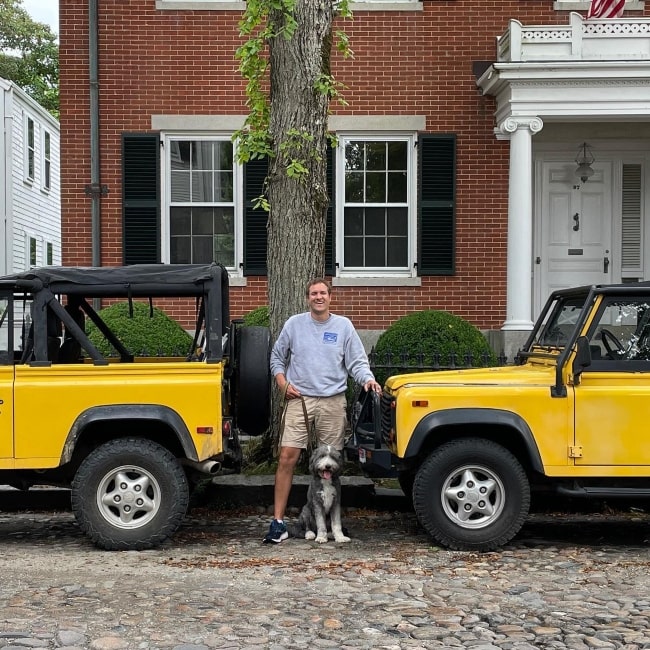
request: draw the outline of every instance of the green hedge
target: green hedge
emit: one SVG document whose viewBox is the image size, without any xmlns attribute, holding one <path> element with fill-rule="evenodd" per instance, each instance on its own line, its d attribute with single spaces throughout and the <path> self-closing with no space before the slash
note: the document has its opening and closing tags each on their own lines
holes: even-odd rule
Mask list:
<svg viewBox="0 0 650 650">
<path fill-rule="evenodd" d="M 191 348 L 192 338 L 178 323 L 154 306 L 152 314 L 147 303 L 132 301 L 132 316 L 131 318 L 128 302 L 120 302 L 100 310 L 99 315 L 106 324 L 129 351 L 137 357 L 143 353 L 147 356 L 174 356 L 185 357 Z M 116 352 L 94 324 L 87 318 L 86 328 L 89 338 L 104 356 L 115 356 Z"/>
<path fill-rule="evenodd" d="M 406 315 L 395 322 L 380 336 L 374 349 L 375 362 L 379 365 L 385 365 L 388 353 L 391 353 L 391 362 L 397 366 L 401 363 L 401 354 L 405 355 L 407 366 L 415 366 L 421 363 L 425 366 L 434 366 L 436 360 L 442 367 L 452 365 L 452 355 L 456 355 L 456 365 L 464 365 L 467 353 L 472 355 L 474 365 L 485 365 L 492 366 L 497 364 L 496 356 L 483 335 L 478 328 L 460 317 L 444 311 L 428 310 Z M 378 381 L 383 384 L 389 375 L 397 373 L 388 369 L 377 368 L 375 372 Z M 398 372 L 408 372 L 407 367 Z"/>
<path fill-rule="evenodd" d="M 261 306 L 243 315 L 244 326 L 260 326 L 269 327 L 269 311 L 268 306 Z"/>
</svg>

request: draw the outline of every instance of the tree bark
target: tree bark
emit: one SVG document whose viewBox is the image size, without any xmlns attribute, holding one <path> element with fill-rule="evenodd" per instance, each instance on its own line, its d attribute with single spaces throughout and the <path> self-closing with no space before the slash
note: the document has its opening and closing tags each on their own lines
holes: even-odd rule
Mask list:
<svg viewBox="0 0 650 650">
<path fill-rule="evenodd" d="M 325 265 L 325 238 L 328 201 L 327 184 L 327 125 L 329 97 L 315 86 L 322 74 L 329 75 L 334 10 L 332 0 L 297 0 L 294 15 L 297 25 L 293 35 L 288 39 L 280 33 L 270 41 L 270 132 L 274 154 L 269 167 L 268 194 L 270 209 L 268 224 L 268 282 L 271 332 L 275 340 L 285 320 L 291 315 L 305 310 L 305 285 L 310 278 L 323 276 Z M 289 177 L 286 170 L 292 159 L 298 159 L 307 169 L 307 173 L 298 178 Z M 269 18 L 276 29 L 284 27 L 285 15 L 275 11 Z M 303 147 L 297 146 L 291 132 L 303 135 Z"/>
</svg>

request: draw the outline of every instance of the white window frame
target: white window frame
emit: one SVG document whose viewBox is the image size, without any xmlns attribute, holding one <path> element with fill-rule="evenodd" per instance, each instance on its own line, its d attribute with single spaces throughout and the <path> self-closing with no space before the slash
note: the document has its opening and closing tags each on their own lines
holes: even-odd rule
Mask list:
<svg viewBox="0 0 650 650">
<path fill-rule="evenodd" d="M 50 265 L 54 265 L 55 253 L 54 247 L 54 243 L 50 241 L 44 241 L 44 248 L 43 252 L 44 258 L 43 263 L 48 266 Z"/>
<path fill-rule="evenodd" d="M 25 231 L 25 249 L 24 262 L 25 270 L 30 270 L 33 268 L 41 266 L 39 253 L 41 252 L 42 246 L 42 239 L 32 232 Z M 35 248 L 35 257 L 33 263 L 31 257 L 32 247 L 31 245 L 33 241 Z"/>
<path fill-rule="evenodd" d="M 24 123 L 24 180 L 28 183 L 32 184 L 35 180 L 36 162 L 36 120 L 26 113 Z M 31 143 L 30 140 L 30 123 L 32 128 L 31 131 Z"/>
<path fill-rule="evenodd" d="M 369 132 L 337 132 L 338 144 L 336 152 L 336 183 L 335 211 L 336 219 L 335 227 L 336 239 L 336 272 L 338 278 L 416 278 L 415 264 L 417 248 L 417 152 L 416 147 L 417 133 L 382 132 Z M 408 184 L 407 195 L 408 224 L 407 263 L 406 268 L 370 268 L 366 270 L 357 268 L 345 268 L 344 263 L 344 230 L 345 196 L 345 147 L 349 141 L 406 141 L 408 154 L 407 163 Z"/>
<path fill-rule="evenodd" d="M 169 132 L 161 133 L 164 154 L 161 161 L 161 203 L 162 207 L 161 222 L 161 262 L 170 263 L 171 251 L 170 229 L 171 185 L 171 166 L 169 162 L 173 152 L 173 142 L 190 140 L 223 141 L 231 143 L 233 147 L 233 160 L 236 161 L 236 143 L 232 142 L 232 132 Z M 233 165 L 233 203 L 234 225 L 234 267 L 227 266 L 230 275 L 241 276 L 243 267 L 243 168 L 235 161 Z"/>
<path fill-rule="evenodd" d="M 41 189 L 45 192 L 50 192 L 52 180 L 52 133 L 43 127 L 41 130 Z"/>
</svg>

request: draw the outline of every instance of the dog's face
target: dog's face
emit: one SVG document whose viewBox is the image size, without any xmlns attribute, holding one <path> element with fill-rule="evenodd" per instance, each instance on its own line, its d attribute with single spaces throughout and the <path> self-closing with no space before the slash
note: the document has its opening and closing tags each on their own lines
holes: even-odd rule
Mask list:
<svg viewBox="0 0 650 650">
<path fill-rule="evenodd" d="M 310 458 L 310 470 L 313 475 L 318 476 L 322 479 L 326 480 L 330 480 L 335 476 L 337 476 L 341 468 L 342 460 L 341 453 L 336 449 L 329 445 L 321 445 L 315 449 Z"/>
</svg>

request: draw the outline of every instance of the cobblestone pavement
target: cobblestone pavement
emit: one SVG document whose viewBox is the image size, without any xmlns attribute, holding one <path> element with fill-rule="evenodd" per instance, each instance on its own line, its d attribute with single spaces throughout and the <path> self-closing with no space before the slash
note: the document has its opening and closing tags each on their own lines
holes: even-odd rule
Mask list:
<svg viewBox="0 0 650 650">
<path fill-rule="evenodd" d="M 476 650 L 542 648 L 600 649 L 611 648 L 650 648 L 650 515 L 641 512 L 611 515 L 533 515 L 515 541 L 499 552 L 481 554 L 446 551 L 432 545 L 411 514 L 346 510 L 344 522 L 354 540 L 348 544 L 320 544 L 294 539 L 272 546 L 260 544 L 269 520 L 267 513 L 251 511 L 218 512 L 195 508 L 175 537 L 159 549 L 145 552 L 106 552 L 95 549 L 79 530 L 70 511 L 0 512 L 0 650 L 23 648 L 89 648 L 95 650 L 148 649 L 202 650 L 220 648 L 236 650 L 298 648 L 388 649 L 471 648 Z"/>
</svg>

